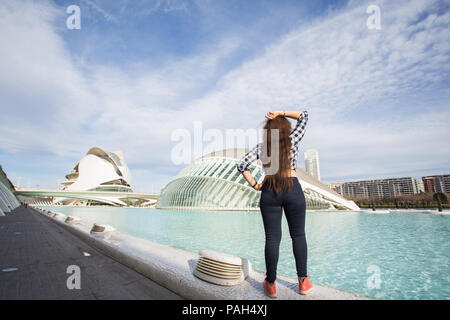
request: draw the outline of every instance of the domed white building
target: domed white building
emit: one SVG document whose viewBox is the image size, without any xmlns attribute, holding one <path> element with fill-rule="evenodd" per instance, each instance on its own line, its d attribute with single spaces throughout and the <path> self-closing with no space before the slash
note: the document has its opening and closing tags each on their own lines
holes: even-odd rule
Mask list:
<svg viewBox="0 0 450 320">
<path fill-rule="evenodd" d="M 233 210 L 259 210 L 259 201 L 261 193 L 253 189 L 246 181 L 236 167 L 237 163 L 249 151 L 244 149 L 227 149 L 202 156 L 180 171 L 178 175 L 163 188 L 157 206 L 158 208 L 177 209 Z M 307 204 L 307 209 L 330 209 L 359 210 L 358 206 L 352 201 L 347 200 L 324 184 L 310 175 L 300 168 L 296 168 L 297 176 L 303 188 Z M 249 168 L 253 176 L 258 183 L 263 182 L 264 174 L 261 161 L 257 160 Z"/>
<path fill-rule="evenodd" d="M 66 175 L 67 180 L 62 182 L 63 190 L 70 191 L 106 191 L 129 192 L 134 192 L 133 181 L 130 170 L 125 162 L 122 151 L 106 152 L 97 147 L 92 147 L 87 153 L 75 166 L 72 172 Z"/>
<path fill-rule="evenodd" d="M 134 193 L 134 186 L 132 177 L 129 169 L 125 162 L 123 153 L 121 151 L 107 152 L 97 147 L 93 147 L 87 153 L 74 167 L 71 173 L 66 175 L 66 180 L 61 183 L 63 186 L 63 191 L 89 191 L 106 192 L 129 193 Z M 118 197 L 113 197 L 97 196 L 93 193 L 87 199 L 62 198 L 60 197 L 55 199 L 55 203 L 66 204 L 84 204 L 89 201 L 92 203 L 114 205 L 124 205 L 123 196 L 121 196 L 122 200 Z"/>
</svg>

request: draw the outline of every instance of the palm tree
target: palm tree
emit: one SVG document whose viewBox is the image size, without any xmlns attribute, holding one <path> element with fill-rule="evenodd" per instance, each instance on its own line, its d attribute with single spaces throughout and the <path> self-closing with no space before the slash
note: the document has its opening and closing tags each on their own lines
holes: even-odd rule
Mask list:
<svg viewBox="0 0 450 320">
<path fill-rule="evenodd" d="M 441 212 L 442 212 L 442 203 L 447 203 L 448 201 L 447 196 L 444 194 L 440 192 L 438 192 L 433 195 L 433 200 L 438 202 L 438 211 Z"/>
</svg>

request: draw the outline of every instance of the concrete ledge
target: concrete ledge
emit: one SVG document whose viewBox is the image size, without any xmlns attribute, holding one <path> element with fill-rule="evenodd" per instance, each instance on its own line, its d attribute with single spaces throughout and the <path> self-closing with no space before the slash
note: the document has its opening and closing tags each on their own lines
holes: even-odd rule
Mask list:
<svg viewBox="0 0 450 320">
<path fill-rule="evenodd" d="M 122 233 L 113 229 L 105 228 L 105 232 L 98 232 L 91 234 L 92 225 L 82 220 L 72 221 L 66 224 L 64 215 L 57 215 L 53 217 L 54 213 L 43 209 L 33 208 L 41 213 L 50 220 L 64 228 L 117 261 L 137 271 L 164 287 L 187 299 L 202 300 L 248 300 L 271 299 L 265 296 L 262 286 L 265 275 L 250 269 L 246 278 L 242 284 L 231 287 L 220 286 L 208 283 L 197 278 L 193 274 L 196 263 L 199 258 L 198 254 Z M 315 285 L 312 293 L 306 296 L 299 295 L 297 280 L 279 276 L 277 280 L 277 287 L 278 299 L 289 300 L 344 300 L 367 299 L 367 298 L 325 287 Z"/>
</svg>

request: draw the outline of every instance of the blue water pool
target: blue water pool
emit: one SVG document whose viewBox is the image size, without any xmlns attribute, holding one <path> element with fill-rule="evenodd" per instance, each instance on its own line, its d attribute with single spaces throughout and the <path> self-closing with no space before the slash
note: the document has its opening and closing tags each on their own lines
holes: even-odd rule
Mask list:
<svg viewBox="0 0 450 320">
<path fill-rule="evenodd" d="M 403 212 L 384 214 L 341 212 L 307 212 L 306 227 L 308 246 L 308 271 L 312 282 L 318 284 L 378 299 L 450 299 L 450 216 L 416 212 Z M 195 252 L 202 249 L 210 249 L 248 258 L 256 270 L 264 271 L 264 234 L 262 221 L 259 212 L 230 212 L 188 211 L 103 207 L 42 207 L 52 210 L 79 217 L 87 221 L 108 224 L 125 233 Z M 296 278 L 294 259 L 286 220 L 283 216 L 283 236 L 280 248 L 280 258 L 278 266 L 278 273 L 289 277 Z"/>
</svg>

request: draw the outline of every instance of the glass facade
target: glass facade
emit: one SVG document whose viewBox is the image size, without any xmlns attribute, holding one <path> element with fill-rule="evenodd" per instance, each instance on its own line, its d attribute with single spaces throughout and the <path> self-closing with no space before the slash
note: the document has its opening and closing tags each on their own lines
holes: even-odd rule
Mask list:
<svg viewBox="0 0 450 320">
<path fill-rule="evenodd" d="M 260 193 L 252 188 L 246 181 L 242 175 L 236 168 L 238 159 L 224 156 L 212 156 L 200 158 L 196 160 L 179 172 L 177 176 L 162 189 L 160 198 L 157 204 L 157 208 L 221 210 L 259 210 L 259 205 Z M 326 209 L 334 207 L 339 208 L 341 204 L 310 188 L 304 183 L 306 187 L 303 188 L 307 204 L 307 209 Z M 264 178 L 264 172 L 262 167 L 258 161 L 249 168 L 253 176 L 258 183 L 262 182 Z"/>
<path fill-rule="evenodd" d="M 258 209 L 260 193 L 251 188 L 236 168 L 237 164 L 237 160 L 232 158 L 222 157 L 210 157 L 198 159 L 185 168 L 167 185 L 163 189 L 157 207 L 162 208 L 185 208 L 219 210 L 243 210 Z M 263 180 L 263 174 L 262 167 L 257 165 L 252 165 L 250 170 L 258 183 Z"/>
</svg>

